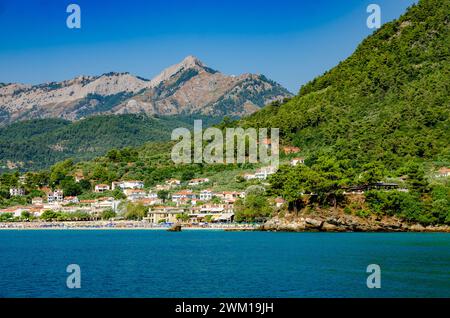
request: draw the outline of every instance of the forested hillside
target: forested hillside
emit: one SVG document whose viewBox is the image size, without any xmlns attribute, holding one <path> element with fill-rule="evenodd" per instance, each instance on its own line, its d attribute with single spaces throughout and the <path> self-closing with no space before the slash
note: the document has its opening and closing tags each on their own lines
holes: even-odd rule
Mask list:
<svg viewBox="0 0 450 318">
<path fill-rule="evenodd" d="M 370 162 L 380 163 L 390 171 L 397 170 L 410 161 L 435 161 L 442 164 L 450 162 L 450 92 L 450 0 L 424 0 L 412 8 L 398 20 L 387 24 L 361 43 L 354 54 L 334 68 L 302 87 L 298 95 L 283 105 L 274 104 L 240 122 L 244 126 L 279 127 L 283 137 L 303 149 L 311 163 L 320 156 L 349 159 L 351 166 L 356 168 Z"/>
<path fill-rule="evenodd" d="M 121 148 L 131 146 L 139 146 L 150 141 L 169 141 L 171 132 L 176 127 L 190 127 L 193 123 L 193 119 L 189 116 L 172 116 L 150 117 L 146 115 L 129 115 L 109 115 L 97 116 L 73 122 L 61 119 L 40 119 L 18 122 L 6 127 L 0 128 L 0 158 L 2 170 L 11 169 L 29 170 L 46 168 L 58 161 L 69 158 L 76 160 L 87 160 L 103 154 L 112 148 Z M 205 126 L 220 120 L 204 116 L 203 121 Z"/>
</svg>

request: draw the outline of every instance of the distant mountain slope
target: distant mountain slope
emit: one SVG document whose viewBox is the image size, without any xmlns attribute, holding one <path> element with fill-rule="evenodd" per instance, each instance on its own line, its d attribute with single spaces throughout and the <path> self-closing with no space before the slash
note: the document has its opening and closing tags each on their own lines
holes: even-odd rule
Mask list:
<svg viewBox="0 0 450 318">
<path fill-rule="evenodd" d="M 350 167 L 358 167 L 369 162 L 379 162 L 389 169 L 397 169 L 409 161 L 432 160 L 450 164 L 450 28 L 450 0 L 422 0 L 396 21 L 387 24 L 363 41 L 351 56 L 334 68 L 302 87 L 298 95 L 285 104 L 269 106 L 240 122 L 244 126 L 279 127 L 283 138 L 302 148 L 305 155 L 313 161 L 321 155 L 350 160 Z"/>
<path fill-rule="evenodd" d="M 59 118 L 74 120 L 97 114 L 114 114 L 137 113 L 168 115 L 190 114 L 223 115 L 239 116 L 252 113 L 273 100 L 280 100 L 291 95 L 287 90 L 262 75 L 246 74 L 238 76 L 227 76 L 206 66 L 200 61 L 194 57 L 188 56 L 181 63 L 171 66 L 153 79 L 148 80 L 126 73 L 110 73 L 99 76 L 82 76 L 61 82 L 54 82 L 32 86 L 14 83 L 0 85 L 0 125 L 22 120 L 37 118 Z"/>
<path fill-rule="evenodd" d="M 119 148 L 131 146 L 139 146 L 150 141 L 169 141 L 171 132 L 176 127 L 191 127 L 193 119 L 189 117 L 175 116 L 169 116 L 156 118 L 145 115 L 129 114 L 127 115 L 106 115 L 90 117 L 79 121 L 73 122 L 62 119 L 37 119 L 15 123 L 0 129 L 0 171 L 15 168 L 23 170 L 47 168 L 54 163 L 69 157 L 78 160 L 87 160 L 103 154 L 112 148 Z M 205 126 L 209 123 L 216 123 L 221 118 L 215 119 L 203 117 Z"/>
</svg>

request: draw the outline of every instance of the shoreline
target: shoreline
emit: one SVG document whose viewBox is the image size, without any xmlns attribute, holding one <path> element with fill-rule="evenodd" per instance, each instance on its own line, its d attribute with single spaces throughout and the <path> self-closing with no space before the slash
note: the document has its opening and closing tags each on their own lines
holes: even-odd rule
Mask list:
<svg viewBox="0 0 450 318">
<path fill-rule="evenodd" d="M 5 230 L 141 230 L 162 231 L 166 231 L 170 229 L 170 226 L 159 226 L 139 221 L 115 221 L 111 222 L 105 221 L 76 221 L 72 222 L 0 222 L 0 231 Z M 226 224 L 222 225 L 190 226 L 182 226 L 182 231 L 199 230 L 228 231 L 256 231 L 261 225 L 248 225 Z"/>
<path fill-rule="evenodd" d="M 182 231 L 213 231 L 236 232 L 264 232 L 297 233 L 450 233 L 448 226 L 425 227 L 417 227 L 381 228 L 376 229 L 372 228 L 360 229 L 338 229 L 334 228 L 326 229 L 320 229 L 312 227 L 306 228 L 299 228 L 293 224 L 288 225 L 286 224 L 275 226 L 272 224 L 255 225 L 249 224 L 227 224 L 200 226 L 182 226 Z M 160 231 L 168 231 L 171 226 L 157 226 L 139 221 L 116 221 L 112 222 L 104 221 L 74 221 L 72 222 L 16 222 L 12 223 L 6 222 L 0 222 L 0 231 L 6 231 L 10 230 L 21 231 L 26 231 L 47 230 L 51 231 L 60 230 L 84 230 L 88 231 L 99 230 L 137 230 Z"/>
</svg>

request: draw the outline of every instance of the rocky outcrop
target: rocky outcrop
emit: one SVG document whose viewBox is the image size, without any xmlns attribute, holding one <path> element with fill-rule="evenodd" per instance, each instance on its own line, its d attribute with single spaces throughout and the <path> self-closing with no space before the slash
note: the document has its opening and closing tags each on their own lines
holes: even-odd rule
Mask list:
<svg viewBox="0 0 450 318">
<path fill-rule="evenodd" d="M 259 230 L 264 231 L 306 232 L 310 231 L 331 232 L 445 232 L 450 233 L 450 226 L 446 225 L 433 225 L 425 226 L 418 224 L 410 224 L 399 219 L 392 217 L 378 218 L 374 217 L 368 218 L 363 218 L 351 215 L 343 214 L 339 215 L 307 216 L 297 215 L 299 216 L 290 215 L 281 217 L 277 215 L 261 226 Z"/>
<path fill-rule="evenodd" d="M 237 116 L 249 114 L 274 100 L 279 100 L 292 96 L 285 88 L 261 75 L 245 74 L 238 76 L 228 76 L 210 68 L 193 56 L 188 56 L 181 62 L 166 69 L 150 81 L 127 73 L 109 73 L 98 76 L 81 76 L 61 82 L 55 82 L 37 85 L 9 84 L 0 84 L 0 124 L 5 124 L 20 120 L 38 118 L 61 118 L 73 120 L 97 114 L 145 113 L 151 115 L 202 114 L 220 116 L 224 115 Z"/>
</svg>

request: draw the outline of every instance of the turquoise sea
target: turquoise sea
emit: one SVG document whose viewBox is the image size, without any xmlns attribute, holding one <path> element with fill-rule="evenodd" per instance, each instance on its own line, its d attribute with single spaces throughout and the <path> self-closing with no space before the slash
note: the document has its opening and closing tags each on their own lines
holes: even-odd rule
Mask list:
<svg viewBox="0 0 450 318">
<path fill-rule="evenodd" d="M 0 235 L 0 297 L 7 297 L 450 297 L 450 234 L 429 233 L 278 233 L 256 232 L 188 231 L 170 233 L 165 231 L 127 230 L 1 230 Z M 381 268 L 381 289 L 369 289 L 366 285 L 367 274 L 366 269 L 369 264 L 378 264 Z M 79 264 L 81 271 L 81 289 L 69 289 L 66 285 L 67 276 L 66 267 L 70 264 Z"/>
</svg>

